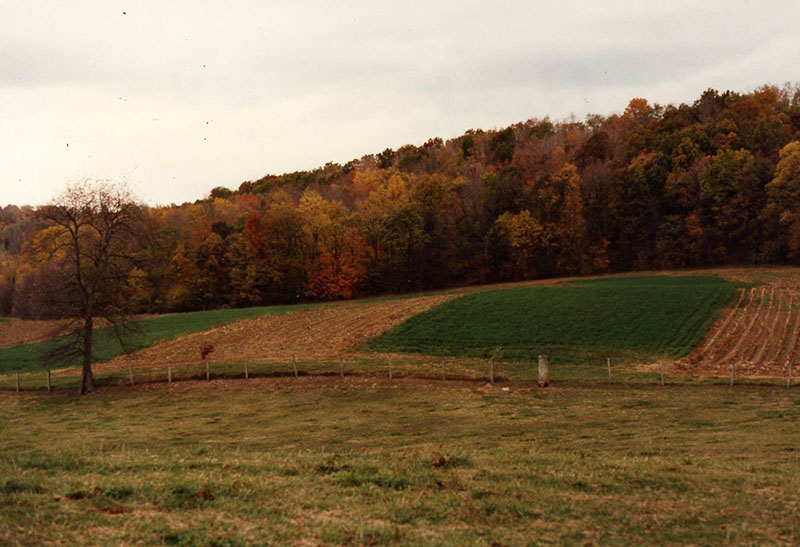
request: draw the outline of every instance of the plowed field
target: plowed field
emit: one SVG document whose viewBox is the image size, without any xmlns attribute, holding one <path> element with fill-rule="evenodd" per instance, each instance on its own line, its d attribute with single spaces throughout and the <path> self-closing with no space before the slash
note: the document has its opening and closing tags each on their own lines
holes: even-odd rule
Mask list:
<svg viewBox="0 0 800 547">
<path fill-rule="evenodd" d="M 770 284 L 741 289 L 735 303 L 726 310 L 712 327 L 706 337 L 688 357 L 674 364 L 674 372 L 686 374 L 717 375 L 729 375 L 734 364 L 736 376 L 785 376 L 790 361 L 795 369 L 800 356 L 800 314 L 797 309 L 800 304 L 800 293 L 797 288 L 779 284 Z"/>
<path fill-rule="evenodd" d="M 210 344 L 214 346 L 211 360 L 223 362 L 246 360 L 271 361 L 289 361 L 294 353 L 298 359 L 323 359 L 346 353 L 366 340 L 400 323 L 409 317 L 456 296 L 449 294 L 364 303 L 356 302 L 317 309 L 256 318 L 237 322 L 210 330 L 180 337 L 129 355 L 118 357 L 107 363 L 99 363 L 95 369 L 100 372 L 127 369 L 129 362 L 136 369 L 163 367 L 166 362 L 176 365 L 199 362 L 199 345 Z"/>
</svg>

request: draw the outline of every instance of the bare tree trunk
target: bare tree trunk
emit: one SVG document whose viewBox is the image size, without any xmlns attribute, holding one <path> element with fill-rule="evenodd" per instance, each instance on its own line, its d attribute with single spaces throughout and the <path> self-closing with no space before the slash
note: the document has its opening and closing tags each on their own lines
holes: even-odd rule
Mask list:
<svg viewBox="0 0 800 547">
<path fill-rule="evenodd" d="M 83 357 L 82 374 L 79 393 L 83 394 L 94 391 L 95 388 L 91 366 L 92 347 L 93 339 L 93 318 L 90 316 L 85 319 L 83 333 Z"/>
</svg>

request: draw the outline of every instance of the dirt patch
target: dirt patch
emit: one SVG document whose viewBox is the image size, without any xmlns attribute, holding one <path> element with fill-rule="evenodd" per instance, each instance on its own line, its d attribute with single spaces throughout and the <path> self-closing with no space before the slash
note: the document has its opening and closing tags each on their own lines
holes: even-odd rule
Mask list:
<svg viewBox="0 0 800 547">
<path fill-rule="evenodd" d="M 107 363 L 97 364 L 96 371 L 126 370 L 130 362 L 136 370 L 162 366 L 168 362 L 174 365 L 200 362 L 199 350 L 201 345 L 213 345 L 212 361 L 227 362 L 250 360 L 267 361 L 289 361 L 294 353 L 299 361 L 330 358 L 351 351 L 367 339 L 395 326 L 410 317 L 458 295 L 446 294 L 366 303 L 356 302 L 323 308 L 248 319 L 206 331 L 180 337 L 126 356 L 120 356 Z"/>
</svg>

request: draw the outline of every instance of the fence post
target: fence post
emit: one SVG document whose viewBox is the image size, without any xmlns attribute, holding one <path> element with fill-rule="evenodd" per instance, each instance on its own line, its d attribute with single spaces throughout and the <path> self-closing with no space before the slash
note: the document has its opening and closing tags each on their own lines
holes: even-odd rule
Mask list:
<svg viewBox="0 0 800 547">
<path fill-rule="evenodd" d="M 248 370 L 247 361 L 244 362 L 244 367 L 245 379 L 247 380 L 249 379 L 249 375 Z"/>
<path fill-rule="evenodd" d="M 47 382 L 47 391 L 50 392 L 51 392 L 51 371 L 49 370 L 47 370 L 47 374 L 46 378 Z"/>
<path fill-rule="evenodd" d="M 490 371 L 490 383 L 494 385 L 494 365 L 493 358 L 490 358 L 489 364 L 490 368 L 489 373 Z"/>
<path fill-rule="evenodd" d="M 172 382 L 171 365 L 168 361 L 167 367 L 168 371 L 168 383 L 170 383 Z"/>
<path fill-rule="evenodd" d="M 607 368 L 608 376 L 607 380 L 609 384 L 611 381 L 611 375 L 610 358 L 607 358 Z"/>
<path fill-rule="evenodd" d="M 206 380 L 208 381 L 210 380 L 209 363 L 209 359 L 210 358 L 206 357 L 206 363 L 205 361 L 206 369 Z"/>
<path fill-rule="evenodd" d="M 664 371 L 663 360 L 661 360 L 659 361 L 660 367 L 660 385 L 663 386 L 664 386 Z"/>
<path fill-rule="evenodd" d="M 16 392 L 19 392 L 20 390 L 19 378 L 19 374 L 18 370 L 15 374 L 15 382 Z"/>
<path fill-rule="evenodd" d="M 338 355 L 338 361 L 340 372 L 340 377 L 344 379 L 343 364 L 341 355 Z"/>
<path fill-rule="evenodd" d="M 393 372 L 392 368 L 393 364 L 393 355 L 390 355 L 389 360 L 389 379 L 392 380 L 393 378 Z"/>
<path fill-rule="evenodd" d="M 129 375 L 130 385 L 133 385 L 134 383 L 133 375 L 133 371 L 131 362 L 129 362 Z"/>
<path fill-rule="evenodd" d="M 731 367 L 730 386 L 733 386 L 734 384 L 735 370 L 735 362 Z"/>
<path fill-rule="evenodd" d="M 293 353 L 292 355 L 293 369 L 295 377 L 297 378 L 299 377 L 295 354 Z"/>
<path fill-rule="evenodd" d="M 549 385 L 549 366 L 548 359 L 546 355 L 543 354 L 538 356 L 538 387 L 545 387 Z"/>
<path fill-rule="evenodd" d="M 445 373 L 445 358 L 443 357 L 441 361 L 442 379 L 444 381 L 446 380 Z"/>
</svg>

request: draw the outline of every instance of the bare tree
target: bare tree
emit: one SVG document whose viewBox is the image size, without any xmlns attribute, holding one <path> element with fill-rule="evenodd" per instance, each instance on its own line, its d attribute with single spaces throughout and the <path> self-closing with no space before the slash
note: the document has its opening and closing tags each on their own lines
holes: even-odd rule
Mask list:
<svg viewBox="0 0 800 547">
<path fill-rule="evenodd" d="M 133 277 L 137 250 L 141 244 L 139 236 L 142 232 L 142 208 L 125 184 L 106 181 L 85 181 L 67 186 L 66 190 L 48 205 L 39 209 L 38 214 L 48 227 L 38 235 L 37 247 L 46 258 L 47 286 L 40 289 L 47 293 L 45 300 L 50 315 L 69 319 L 71 323 L 70 334 L 49 353 L 49 358 L 82 355 L 81 395 L 95 389 L 91 365 L 95 323 L 98 318 L 104 319 L 112 328 L 125 348 L 123 333 L 128 320 L 125 289 Z"/>
</svg>

